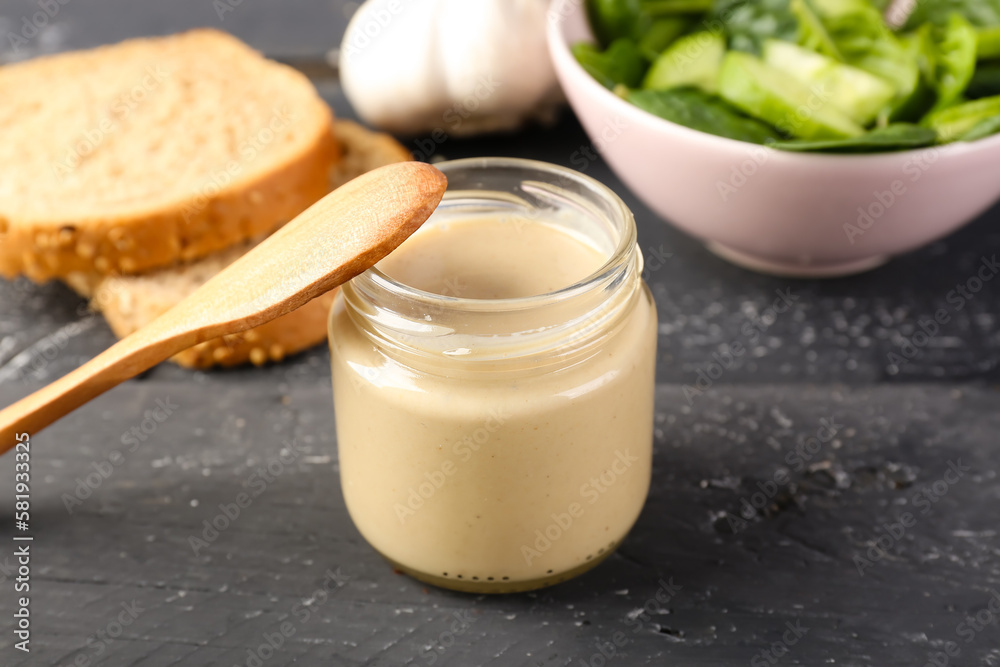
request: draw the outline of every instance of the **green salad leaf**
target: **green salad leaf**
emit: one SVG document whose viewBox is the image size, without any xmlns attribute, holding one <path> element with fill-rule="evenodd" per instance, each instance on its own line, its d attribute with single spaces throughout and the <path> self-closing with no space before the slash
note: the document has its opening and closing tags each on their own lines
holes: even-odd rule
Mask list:
<svg viewBox="0 0 1000 667">
<path fill-rule="evenodd" d="M 937 133 L 932 129 L 904 123 L 894 123 L 859 136 L 843 139 L 819 140 L 802 140 L 780 141 L 770 144 L 773 148 L 791 151 L 854 153 L 885 152 L 889 151 L 908 150 L 933 145 L 937 139 Z"/>
<path fill-rule="evenodd" d="M 900 41 L 885 24 L 879 11 L 865 0 L 795 0 L 804 7 L 812 11 L 835 49 L 826 54 L 875 75 L 887 81 L 895 87 L 896 95 L 887 112 L 895 119 L 912 103 L 912 98 L 919 92 L 920 70 L 911 50 Z M 820 39 L 815 33 L 810 34 L 804 27 L 799 42 L 807 45 Z"/>
<path fill-rule="evenodd" d="M 982 27 L 1000 25 L 1000 0 L 917 0 L 915 7 L 904 26 L 904 30 L 913 30 L 924 24 L 943 24 L 947 22 L 952 14 L 957 13 L 968 19 L 973 25 Z"/>
<path fill-rule="evenodd" d="M 836 28 L 843 28 L 832 23 L 830 16 L 822 18 L 807 0 L 791 0 L 791 10 L 798 20 L 800 28 L 799 37 L 799 43 L 808 49 L 846 63 L 846 59 L 839 48 L 832 32 Z M 848 26 L 847 31 L 853 30 L 853 26 Z"/>
<path fill-rule="evenodd" d="M 642 12 L 640 0 L 587 0 L 586 7 L 590 25 L 600 45 L 607 47 L 614 41 L 621 38 L 635 39 L 639 37 L 645 17 Z"/>
<path fill-rule="evenodd" d="M 976 65 L 977 55 L 977 32 L 970 22 L 955 12 L 943 25 L 932 28 L 936 51 L 934 59 L 933 78 L 931 84 L 937 94 L 937 99 L 934 110 L 950 107 L 959 100 L 971 81 Z"/>
<path fill-rule="evenodd" d="M 572 51 L 576 59 L 590 75 L 607 88 L 612 89 L 619 85 L 635 87 L 640 84 L 646 68 L 646 62 L 635 43 L 625 38 L 618 38 L 603 53 L 590 43 L 579 43 L 573 46 Z"/>
<path fill-rule="evenodd" d="M 639 48 L 648 61 L 653 62 L 659 57 L 661 53 L 691 28 L 694 22 L 690 17 L 667 17 L 654 20 L 648 30 L 643 34 L 638 43 Z"/>
<path fill-rule="evenodd" d="M 982 122 L 1000 115 L 1000 96 L 994 96 L 968 102 L 930 113 L 921 124 L 938 132 L 940 142 L 945 143 L 957 140 L 965 135 Z"/>
<path fill-rule="evenodd" d="M 744 115 L 716 97 L 696 88 L 677 88 L 663 91 L 649 90 L 631 91 L 626 98 L 629 102 L 646 111 L 669 121 L 711 134 L 756 144 L 762 144 L 777 140 L 779 135 L 773 128 L 764 123 Z"/>
<path fill-rule="evenodd" d="M 759 54 L 765 41 L 769 39 L 782 39 L 794 42 L 798 33 L 798 23 L 789 6 L 789 0 L 717 0 L 705 23 L 710 26 L 721 25 L 727 37 L 730 49 Z"/>
<path fill-rule="evenodd" d="M 702 131 L 792 151 L 843 152 L 893 151 L 955 141 L 972 141 L 1000 132 L 1000 0 L 917 0 L 910 17 L 892 16 L 888 25 L 884 13 L 897 7 L 889 0 L 583 0 L 599 45 L 577 44 L 572 49 L 578 61 L 599 82 L 633 104 L 659 116 Z"/>
<path fill-rule="evenodd" d="M 713 0 L 641 0 L 644 11 L 653 16 L 673 15 L 682 14 L 702 14 L 708 11 L 712 8 Z"/>
<path fill-rule="evenodd" d="M 959 140 L 969 142 L 980 139 L 1000 133 L 1000 115 L 985 118 L 974 125 L 970 130 L 959 136 Z"/>
</svg>

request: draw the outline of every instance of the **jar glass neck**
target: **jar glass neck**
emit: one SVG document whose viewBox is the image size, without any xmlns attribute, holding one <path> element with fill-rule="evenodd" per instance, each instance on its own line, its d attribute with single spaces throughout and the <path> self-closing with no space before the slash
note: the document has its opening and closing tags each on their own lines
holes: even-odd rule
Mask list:
<svg viewBox="0 0 1000 667">
<path fill-rule="evenodd" d="M 533 368 L 571 363 L 584 355 L 612 331 L 634 305 L 641 282 L 641 256 L 636 249 L 634 221 L 629 210 L 614 193 L 596 181 L 571 170 L 533 161 L 493 158 L 483 158 L 438 164 L 450 182 L 440 207 L 424 225 L 426 229 L 460 219 L 489 215 L 512 221 L 537 222 L 560 229 L 598 251 L 605 261 L 595 272 L 573 284 L 548 294 L 506 299 L 471 299 L 426 292 L 393 280 L 377 266 L 352 280 L 343 290 L 346 309 L 361 331 L 383 352 L 408 365 L 454 369 L 458 367 Z"/>
</svg>

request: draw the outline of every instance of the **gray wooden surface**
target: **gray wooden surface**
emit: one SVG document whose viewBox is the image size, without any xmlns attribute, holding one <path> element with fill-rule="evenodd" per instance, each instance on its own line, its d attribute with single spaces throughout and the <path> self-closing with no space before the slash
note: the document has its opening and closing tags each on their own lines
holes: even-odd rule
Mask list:
<svg viewBox="0 0 1000 667">
<path fill-rule="evenodd" d="M 0 665 L 738 665 L 923 665 L 932 659 L 954 665 L 1000 665 L 1000 632 L 992 609 L 1000 609 L 999 443 L 1000 284 L 989 283 L 959 307 L 949 293 L 972 277 L 982 259 L 1000 253 L 1000 208 L 947 238 L 860 277 L 818 282 L 767 278 L 732 267 L 657 219 L 633 198 L 599 160 L 586 170 L 624 195 L 637 220 L 660 316 L 655 470 L 649 502 L 628 540 L 603 566 L 576 580 L 536 593 L 499 597 L 472 596 L 433 589 L 393 573 L 352 528 L 340 492 L 327 352 L 321 347 L 269 368 L 200 373 L 164 365 L 112 391 L 33 438 L 32 487 L 31 654 L 14 650 L 13 458 L 0 460 Z M 230 29 L 268 53 L 297 63 L 318 63 L 324 50 L 337 42 L 346 15 L 340 3 L 244 1 L 220 23 L 210 3 L 181 0 L 169 3 L 70 0 L 30 52 L 79 47 L 206 24 Z M 114 340 L 106 326 L 65 288 L 0 282 L 0 405 L 6 405 L 91 357 Z M 564 164 L 589 141 L 568 113 L 555 128 L 439 145 L 443 156 L 518 155 Z M 277 459 L 283 446 L 294 456 L 217 537 L 203 527 Z M 723 346 L 735 341 L 750 352 L 689 402 L 684 394 Z M 945 308 L 950 320 L 904 364 L 891 363 L 922 320 Z M 751 339 L 743 326 L 758 321 L 779 290 L 794 296 L 794 305 Z M 9 1 L 0 6 L 0 26 L 15 24 L 37 4 Z M 316 83 L 340 114 L 351 113 L 333 79 Z M 791 473 L 788 483 L 768 484 L 782 468 Z"/>
</svg>

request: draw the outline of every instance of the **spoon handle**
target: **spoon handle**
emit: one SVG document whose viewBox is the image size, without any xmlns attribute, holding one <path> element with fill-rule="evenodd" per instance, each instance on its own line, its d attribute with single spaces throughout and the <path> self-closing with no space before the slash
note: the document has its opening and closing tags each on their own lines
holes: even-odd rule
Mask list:
<svg viewBox="0 0 1000 667">
<path fill-rule="evenodd" d="M 23 433 L 33 434 L 104 392 L 196 343 L 193 335 L 155 336 L 156 332 L 147 327 L 125 338 L 73 371 L 17 402 L 0 411 L 0 454 L 14 446 L 16 435 Z"/>
<path fill-rule="evenodd" d="M 446 187 L 446 177 L 428 164 L 405 162 L 382 167 L 358 177 L 329 194 L 208 281 L 168 311 L 74 371 L 0 412 L 0 454 L 14 446 L 17 434 L 34 433 L 98 395 L 195 344 L 221 336 L 245 331 L 285 314 L 368 269 L 405 240 L 427 219 L 441 201 Z"/>
</svg>

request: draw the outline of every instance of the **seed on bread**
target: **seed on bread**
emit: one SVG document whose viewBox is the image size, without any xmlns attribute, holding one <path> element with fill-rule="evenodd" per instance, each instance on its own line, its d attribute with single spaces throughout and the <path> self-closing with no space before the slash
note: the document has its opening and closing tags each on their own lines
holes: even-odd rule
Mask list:
<svg viewBox="0 0 1000 667">
<path fill-rule="evenodd" d="M 0 67 L 0 211 L 0 275 L 12 278 L 22 273 L 39 282 L 77 272 L 120 273 L 143 272 L 197 259 L 273 230 L 328 192 L 328 170 L 337 162 L 337 146 L 331 139 L 332 115 L 307 78 L 291 68 L 269 61 L 235 38 L 216 30 L 202 29 L 163 38 L 134 39 L 116 45 L 34 59 Z"/>
</svg>

